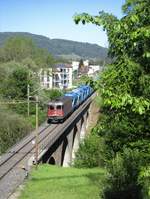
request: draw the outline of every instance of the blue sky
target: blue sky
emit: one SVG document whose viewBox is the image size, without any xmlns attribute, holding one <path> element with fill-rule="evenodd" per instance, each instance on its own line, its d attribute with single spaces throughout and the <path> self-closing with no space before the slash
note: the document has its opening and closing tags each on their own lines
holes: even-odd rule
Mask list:
<svg viewBox="0 0 150 199">
<path fill-rule="evenodd" d="M 95 43 L 105 47 L 107 44 L 107 37 L 105 33 L 101 28 L 91 24 L 87 25 L 75 25 L 72 17 L 75 13 L 79 13 L 86 12 L 93 15 L 97 15 L 99 11 L 103 10 L 107 12 L 112 13 L 120 18 L 122 16 L 121 7 L 126 0 L 0 0 L 0 32 L 29 32 L 46 36 L 50 38 L 58 38 L 84 42 Z"/>
</svg>

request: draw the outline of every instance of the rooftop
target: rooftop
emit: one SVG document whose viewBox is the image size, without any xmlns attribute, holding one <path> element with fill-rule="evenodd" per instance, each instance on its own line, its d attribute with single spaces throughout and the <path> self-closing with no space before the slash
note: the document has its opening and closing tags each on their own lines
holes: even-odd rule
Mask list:
<svg viewBox="0 0 150 199">
<path fill-rule="evenodd" d="M 53 66 L 56 68 L 72 68 L 72 65 L 71 64 L 63 63 L 58 63 Z"/>
</svg>

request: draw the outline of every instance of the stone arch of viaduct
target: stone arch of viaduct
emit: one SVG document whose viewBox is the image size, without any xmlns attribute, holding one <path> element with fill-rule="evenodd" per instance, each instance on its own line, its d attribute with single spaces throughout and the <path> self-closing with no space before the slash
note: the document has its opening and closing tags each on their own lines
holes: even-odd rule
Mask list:
<svg viewBox="0 0 150 199">
<path fill-rule="evenodd" d="M 90 111 L 90 103 L 85 110 L 75 119 L 67 129 L 52 146 L 48 149 L 46 153 L 42 156 L 41 161 L 43 163 L 55 164 L 61 166 L 68 167 L 73 161 L 75 157 L 75 153 L 76 153 L 79 147 L 80 142 L 83 140 L 86 134 L 89 123 Z"/>
</svg>

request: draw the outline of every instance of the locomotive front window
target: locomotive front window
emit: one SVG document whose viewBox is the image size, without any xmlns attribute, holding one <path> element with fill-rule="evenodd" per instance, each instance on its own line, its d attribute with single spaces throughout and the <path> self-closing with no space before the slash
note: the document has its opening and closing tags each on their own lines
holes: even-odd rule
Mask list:
<svg viewBox="0 0 150 199">
<path fill-rule="evenodd" d="M 49 106 L 50 110 L 54 110 L 54 106 L 51 105 Z"/>
<path fill-rule="evenodd" d="M 57 109 L 60 110 L 62 109 L 62 106 L 61 105 L 57 105 Z"/>
</svg>

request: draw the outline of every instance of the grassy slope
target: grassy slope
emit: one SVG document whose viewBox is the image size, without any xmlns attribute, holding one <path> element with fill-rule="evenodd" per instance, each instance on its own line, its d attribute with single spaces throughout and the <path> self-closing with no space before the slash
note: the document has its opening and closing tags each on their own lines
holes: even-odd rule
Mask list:
<svg viewBox="0 0 150 199">
<path fill-rule="evenodd" d="M 26 182 L 25 188 L 22 193 L 20 197 L 20 199 L 54 199 L 99 199 L 99 195 L 101 184 L 101 179 L 103 178 L 104 174 L 104 170 L 100 169 L 101 168 L 87 169 L 65 168 L 47 165 L 41 165 L 37 171 L 33 171 L 30 177 L 30 180 Z"/>
</svg>

